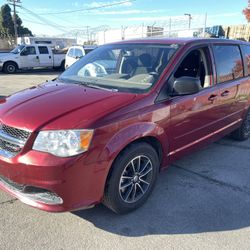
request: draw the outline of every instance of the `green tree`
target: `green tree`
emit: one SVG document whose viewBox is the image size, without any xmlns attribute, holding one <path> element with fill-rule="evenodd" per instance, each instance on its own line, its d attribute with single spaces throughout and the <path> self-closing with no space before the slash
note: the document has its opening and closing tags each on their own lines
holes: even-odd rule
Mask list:
<svg viewBox="0 0 250 250">
<path fill-rule="evenodd" d="M 11 9 L 8 4 L 6 4 L 2 6 L 0 12 L 0 36 L 9 37 L 14 37 L 15 33 L 14 28 L 13 16 L 11 14 Z M 27 35 L 28 36 L 33 36 L 31 31 L 27 28 L 22 25 L 22 21 L 20 17 L 16 14 L 17 31 L 18 35 L 19 36 L 23 36 Z"/>
<path fill-rule="evenodd" d="M 17 31 L 19 37 L 20 36 L 33 36 L 32 32 L 27 28 L 22 25 L 22 21 L 20 17 L 16 14 Z"/>
<path fill-rule="evenodd" d="M 0 16 L 1 16 L 0 21 L 0 31 L 1 29 L 3 33 L 8 36 L 14 36 L 14 25 L 11 13 L 11 9 L 8 4 L 6 4 L 1 7 Z"/>
</svg>

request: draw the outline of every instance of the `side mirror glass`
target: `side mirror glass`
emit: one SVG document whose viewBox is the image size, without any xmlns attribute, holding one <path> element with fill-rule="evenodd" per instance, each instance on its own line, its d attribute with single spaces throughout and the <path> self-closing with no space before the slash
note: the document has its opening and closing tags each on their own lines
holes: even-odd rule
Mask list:
<svg viewBox="0 0 250 250">
<path fill-rule="evenodd" d="M 176 96 L 189 95 L 197 93 L 202 89 L 200 80 L 199 78 L 184 76 L 179 78 L 178 78 L 174 81 L 172 89 L 172 96 Z"/>
</svg>

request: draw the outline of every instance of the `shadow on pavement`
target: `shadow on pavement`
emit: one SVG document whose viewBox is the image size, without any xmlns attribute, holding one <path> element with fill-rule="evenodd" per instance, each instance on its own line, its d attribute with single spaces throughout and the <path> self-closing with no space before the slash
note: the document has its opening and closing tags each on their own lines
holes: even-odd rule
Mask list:
<svg viewBox="0 0 250 250">
<path fill-rule="evenodd" d="M 250 193 L 248 189 L 244 190 L 238 189 L 206 177 L 192 173 L 193 166 L 187 166 L 187 170 L 178 167 L 178 166 L 172 166 L 166 171 L 162 172 L 159 176 L 155 190 L 144 206 L 132 213 L 125 215 L 116 215 L 102 205 L 89 210 L 84 210 L 72 213 L 92 223 L 98 228 L 117 235 L 136 237 L 147 235 L 182 234 L 190 234 L 206 232 L 225 231 L 238 229 L 250 226 Z M 198 160 L 203 151 L 192 156 L 199 165 Z M 215 163 L 211 170 L 212 176 L 218 167 Z M 249 174 L 248 170 L 241 175 Z M 210 171 L 202 171 L 206 173 Z M 186 162 L 188 165 L 188 158 Z"/>
</svg>

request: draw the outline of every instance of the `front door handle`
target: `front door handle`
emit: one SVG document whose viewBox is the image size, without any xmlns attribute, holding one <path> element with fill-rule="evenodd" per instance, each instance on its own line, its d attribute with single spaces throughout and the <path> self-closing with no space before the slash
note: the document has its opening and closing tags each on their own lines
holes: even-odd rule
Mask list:
<svg viewBox="0 0 250 250">
<path fill-rule="evenodd" d="M 223 97 L 224 97 L 228 96 L 230 92 L 227 90 L 221 93 L 222 98 Z"/>
<path fill-rule="evenodd" d="M 39 59 L 39 56 L 36 56 L 36 59 Z"/>
<path fill-rule="evenodd" d="M 51 59 L 51 56 L 49 56 L 49 59 Z"/>
<path fill-rule="evenodd" d="M 207 99 L 212 102 L 217 98 L 217 95 L 216 94 L 213 94 Z"/>
</svg>

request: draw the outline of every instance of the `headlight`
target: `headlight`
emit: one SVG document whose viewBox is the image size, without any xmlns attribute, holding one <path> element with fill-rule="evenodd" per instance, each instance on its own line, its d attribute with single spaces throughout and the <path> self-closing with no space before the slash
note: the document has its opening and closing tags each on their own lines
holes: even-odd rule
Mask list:
<svg viewBox="0 0 250 250">
<path fill-rule="evenodd" d="M 40 131 L 34 143 L 33 148 L 35 150 L 45 152 L 61 157 L 67 157 L 77 155 L 84 152 L 88 150 L 92 139 L 93 134 L 93 130 L 60 130 L 56 131 Z"/>
</svg>

